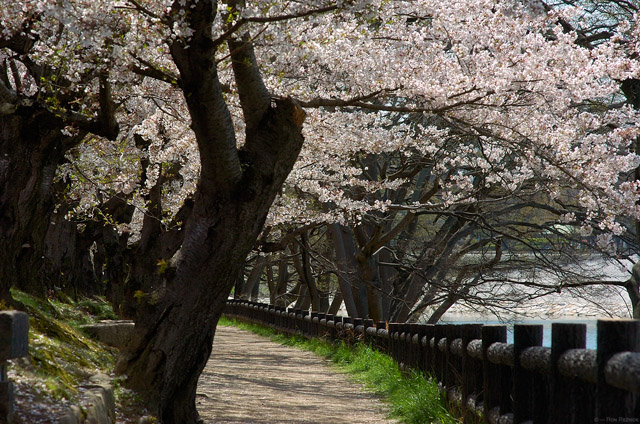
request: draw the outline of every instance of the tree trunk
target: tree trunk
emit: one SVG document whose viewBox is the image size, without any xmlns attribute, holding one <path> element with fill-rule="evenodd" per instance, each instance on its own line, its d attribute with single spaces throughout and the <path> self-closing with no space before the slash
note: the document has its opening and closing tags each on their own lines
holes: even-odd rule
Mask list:
<svg viewBox="0 0 640 424">
<path fill-rule="evenodd" d="M 150 295 L 139 316 L 130 345 L 123 351 L 117 371 L 127 373 L 129 385 L 143 395 L 163 424 L 187 424 L 199 421 L 194 400 L 198 378 L 210 354 L 215 328 L 227 298 L 245 260 L 258 237 L 271 204 L 294 163 L 302 144 L 301 124 L 296 107 L 290 100 L 282 100 L 266 112 L 259 136 L 267 139 L 270 146 L 281 144 L 283 148 L 265 152 L 256 152 L 258 158 L 248 151 L 243 178 L 233 187 L 226 189 L 215 183 L 215 178 L 208 179 L 204 168 L 196 194 L 194 208 L 186 224 L 184 239 L 181 249 L 172 260 L 172 265 L 165 274 L 165 285 Z M 204 103 L 193 95 L 191 99 L 199 104 Z"/>
<path fill-rule="evenodd" d="M 343 298 L 341 293 L 339 290 L 335 295 L 328 309 L 327 313 L 329 314 L 333 314 L 333 315 L 337 314 L 341 307 L 343 302 Z"/>
<path fill-rule="evenodd" d="M 280 258 L 278 265 L 278 273 L 275 286 L 275 290 L 270 294 L 271 299 L 270 303 L 273 305 L 286 307 L 290 302 L 287 295 L 288 271 L 288 263 L 286 258 Z"/>
<path fill-rule="evenodd" d="M 639 289 L 640 285 L 640 262 L 636 262 L 632 269 L 632 275 L 630 279 L 625 283 L 625 287 L 629 296 L 632 309 L 632 315 L 634 319 L 640 319 L 640 293 Z"/>
<path fill-rule="evenodd" d="M 247 279 L 247 280 L 243 286 L 240 298 L 246 300 L 250 299 L 255 301 L 254 293 L 259 287 L 260 278 L 266 265 L 267 261 L 265 256 L 258 255 L 255 261 L 255 263 Z"/>
<path fill-rule="evenodd" d="M 293 166 L 302 145 L 301 127 L 304 114 L 294 102 L 288 99 L 278 100 L 264 111 L 258 122 L 248 123 L 247 138 L 242 155 L 242 172 L 237 179 L 235 167 L 224 162 L 226 153 L 218 153 L 219 146 L 206 143 L 221 143 L 228 129 L 216 126 L 232 125 L 229 117 L 223 113 L 225 106 L 216 76 L 211 93 L 185 88 L 187 104 L 192 115 L 194 131 L 201 151 L 202 173 L 194 198 L 194 206 L 186 224 L 183 244 L 165 273 L 164 285 L 150 295 L 141 310 L 130 344 L 122 353 L 117 370 L 128 375 L 128 384 L 144 397 L 163 424 L 188 424 L 198 422 L 195 399 L 197 381 L 210 355 L 215 328 L 227 298 L 248 255 L 259 235 L 272 202 Z M 178 51 L 176 55 L 199 55 L 198 37 L 194 35 L 188 50 Z M 194 19 L 211 16 L 211 10 L 193 10 Z M 197 73 L 197 79 L 207 81 L 207 72 L 215 72 L 210 67 Z M 197 8 L 211 6 L 208 2 L 198 2 Z"/>
<path fill-rule="evenodd" d="M 394 293 L 392 281 L 396 279 L 398 273 L 394 267 L 386 265 L 393 262 L 394 258 L 386 248 L 378 254 L 378 270 L 382 285 L 382 312 L 384 321 L 389 321 L 391 310 L 391 300 Z"/>
<path fill-rule="evenodd" d="M 366 297 L 368 313 L 367 317 L 374 320 L 376 322 L 383 320 L 382 288 L 382 284 L 379 277 L 377 261 L 371 256 L 364 254 L 362 251 L 356 255 L 356 260 L 361 280 L 365 282 L 366 288 Z"/>
<path fill-rule="evenodd" d="M 330 279 L 328 274 L 320 274 L 317 279 L 317 288 L 319 300 L 319 311 L 322 312 L 327 313 L 331 305 L 330 302 L 330 290 L 329 292 Z"/>
<path fill-rule="evenodd" d="M 353 257 L 353 251 L 347 251 L 347 244 L 344 238 L 343 230 L 339 224 L 333 223 L 327 225 L 330 233 L 336 257 L 337 274 L 340 290 L 348 315 L 352 317 L 360 317 L 358 305 L 356 303 L 356 296 L 354 296 L 355 288 L 355 284 L 352 283 L 355 272 L 352 267 Z M 353 247 L 353 242 L 349 246 Z M 347 256 L 351 253 L 351 257 Z"/>
<path fill-rule="evenodd" d="M 320 302 L 320 297 L 315 278 L 311 269 L 308 238 L 306 232 L 302 233 L 299 246 L 294 242 L 291 249 L 294 254 L 292 259 L 300 280 L 302 284 L 306 286 L 305 296 L 309 295 L 311 304 L 312 311 L 321 311 Z"/>
<path fill-rule="evenodd" d="M 11 303 L 9 288 L 14 285 L 20 289 L 39 296 L 45 296 L 47 292 L 46 281 L 47 264 L 45 257 L 45 239 L 54 208 L 54 190 L 53 181 L 57 166 L 64 158 L 65 151 L 81 141 L 81 137 L 66 137 L 60 131 L 62 126 L 59 120 L 46 111 L 35 107 L 25 107 L 10 115 L 0 115 L 0 241 L 0 300 Z"/>
<path fill-rule="evenodd" d="M 228 39 L 228 45 L 236 87 L 245 124 L 246 139 L 242 150 L 238 150 L 233 121 L 222 91 L 215 60 L 219 44 L 212 40 L 212 27 L 217 11 L 217 2 L 210 0 L 175 0 L 170 10 L 171 18 L 184 21 L 192 31 L 189 41 L 177 37 L 170 45 L 170 52 L 180 74 L 179 85 L 183 92 L 200 155 L 201 173 L 195 194 L 193 210 L 186 222 L 182 245 L 163 274 L 165 283 L 148 296 L 148 301 L 143 304 L 130 343 L 122 352 L 117 369 L 128 376 L 127 384 L 142 395 L 163 424 L 191 424 L 199 421 L 195 403 L 197 382 L 211 352 L 215 328 L 229 294 L 249 253 L 260 234 L 270 207 L 297 159 L 303 140 L 301 131 L 305 113 L 292 99 L 273 99 L 264 85 L 248 34 L 239 39 Z M 235 3 L 231 3 L 230 13 L 234 12 Z"/>
</svg>

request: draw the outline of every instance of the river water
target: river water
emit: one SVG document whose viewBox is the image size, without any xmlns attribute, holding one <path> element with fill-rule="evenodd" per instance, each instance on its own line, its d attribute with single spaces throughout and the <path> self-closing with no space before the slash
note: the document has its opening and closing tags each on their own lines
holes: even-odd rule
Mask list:
<svg viewBox="0 0 640 424">
<path fill-rule="evenodd" d="M 473 324 L 496 325 L 507 325 L 507 343 L 513 343 L 513 332 L 514 324 L 520 324 L 543 325 L 543 346 L 551 347 L 552 323 L 576 323 L 585 324 L 587 332 L 586 337 L 586 347 L 590 349 L 595 349 L 597 342 L 597 319 L 593 318 L 568 318 L 549 320 L 545 320 L 529 319 L 505 322 L 497 320 L 468 319 L 471 317 L 461 318 L 457 319 L 444 319 L 439 323 L 446 324 Z"/>
</svg>

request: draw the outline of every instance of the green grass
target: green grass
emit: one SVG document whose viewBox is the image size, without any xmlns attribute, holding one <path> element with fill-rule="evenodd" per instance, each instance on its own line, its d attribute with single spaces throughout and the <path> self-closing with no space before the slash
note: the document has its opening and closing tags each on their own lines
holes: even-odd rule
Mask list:
<svg viewBox="0 0 640 424">
<path fill-rule="evenodd" d="M 279 334 L 269 328 L 222 317 L 218 325 L 238 327 L 269 338 L 275 342 L 313 352 L 322 357 L 330 359 L 341 369 L 347 372 L 357 381 L 364 384 L 368 390 L 380 396 L 388 405 L 391 417 L 403 423 L 412 424 L 440 423 L 446 424 L 459 422 L 450 415 L 441 399 L 436 382 L 418 371 L 402 372 L 395 361 L 389 356 L 361 343 L 349 346 L 344 343 L 332 343 L 319 339 L 308 340 L 302 337 Z"/>
</svg>

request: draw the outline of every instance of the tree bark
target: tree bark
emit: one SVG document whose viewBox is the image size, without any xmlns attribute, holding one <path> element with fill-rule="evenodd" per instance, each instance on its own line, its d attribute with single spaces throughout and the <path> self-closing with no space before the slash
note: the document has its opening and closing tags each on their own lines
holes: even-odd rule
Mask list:
<svg viewBox="0 0 640 424">
<path fill-rule="evenodd" d="M 360 291 L 361 284 L 358 283 L 356 274 L 357 274 L 354 257 L 355 253 L 355 247 L 351 235 L 347 232 L 346 228 L 336 223 L 333 223 L 328 225 L 336 257 L 337 273 L 339 286 L 348 315 L 352 317 L 362 317 L 361 311 L 366 309 L 361 300 Z"/>
<path fill-rule="evenodd" d="M 297 246 L 295 240 L 291 249 L 294 253 L 293 262 L 301 282 L 303 284 L 307 287 L 306 292 L 310 298 L 312 309 L 312 311 L 321 311 L 320 301 L 320 297 L 316 282 L 311 267 L 309 249 L 308 236 L 306 232 L 303 232 L 300 238 L 300 244 Z"/>
<path fill-rule="evenodd" d="M 328 314 L 333 314 L 333 315 L 337 314 L 341 307 L 343 302 L 343 297 L 340 291 L 338 291 L 335 295 L 327 311 Z"/>
<path fill-rule="evenodd" d="M 634 319 L 640 319 L 640 293 L 639 289 L 640 285 L 640 262 L 637 262 L 632 269 L 632 275 L 630 279 L 625 283 L 625 287 L 629 296 L 632 309 L 632 314 Z"/>
<path fill-rule="evenodd" d="M 189 424 L 198 422 L 195 397 L 198 378 L 210 355 L 216 326 L 224 305 L 248 254 L 259 236 L 270 207 L 295 162 L 303 142 L 301 130 L 305 112 L 291 99 L 271 99 L 262 82 L 250 42 L 229 41 L 235 79 L 246 124 L 246 141 L 241 151 L 237 150 L 233 124 L 223 96 L 214 60 L 217 46 L 211 38 L 211 27 L 218 5 L 210 0 L 174 2 L 170 13 L 184 14 L 193 33 L 188 42 L 176 39 L 171 46 L 171 54 L 180 72 L 180 86 L 183 91 L 200 153 L 201 174 L 194 198 L 194 206 L 185 226 L 183 243 L 164 275 L 164 284 L 151 294 L 139 315 L 130 343 L 122 353 L 116 370 L 128 376 L 127 384 L 143 396 L 163 424 Z"/>
<path fill-rule="evenodd" d="M 107 295 L 111 302 L 113 289 L 126 275 L 127 264 L 124 258 L 128 236 L 127 234 L 119 235 L 116 228 L 100 219 L 86 222 L 83 231 L 78 231 L 77 223 L 65 219 L 65 215 L 75 205 L 62 203 L 50 217 L 50 223 L 45 239 L 45 259 L 47 266 L 46 273 L 39 278 L 47 278 L 46 287 L 54 286 L 55 290 L 61 290 L 77 299 L 80 296 Z M 133 213 L 134 207 L 130 205 L 120 196 L 114 196 L 102 204 L 100 208 L 103 215 L 112 217 L 116 222 L 129 222 Z"/>
<path fill-rule="evenodd" d="M 8 54 L 0 65 L 0 177 L 0 271 L 0 301 L 11 303 L 9 288 L 13 285 L 30 293 L 42 296 L 47 292 L 47 281 L 56 280 L 60 275 L 47 276 L 53 268 L 47 264 L 45 240 L 54 208 L 54 177 L 57 166 L 64 161 L 64 155 L 72 147 L 80 143 L 88 131 L 114 140 L 120 129 L 114 117 L 115 105 L 111 97 L 111 87 L 106 74 L 98 76 L 100 109 L 94 120 L 65 113 L 65 109 L 74 98 L 73 92 L 61 95 L 47 91 L 45 86 L 40 87 L 37 95 L 29 95 L 22 92 L 21 77 L 15 71 L 16 62 L 22 62 L 28 74 L 22 78 L 32 78 L 36 85 L 58 71 L 53 66 L 41 67 L 29 56 L 38 35 L 32 34 L 30 24 L 24 31 L 9 38 L 4 38 L 5 34 L 0 35 L 0 43 Z M 61 103 L 57 112 L 51 112 L 46 105 L 47 99 L 55 98 Z M 61 131 L 68 125 L 76 125 L 78 135 L 66 135 Z M 14 84 L 9 84 L 9 74 L 13 75 Z M 56 83 L 65 85 L 64 80 Z"/>
<path fill-rule="evenodd" d="M 278 262 L 278 273 L 275 285 L 274 290 L 270 295 L 270 303 L 273 305 L 285 307 L 290 303 L 287 293 L 288 273 L 288 263 L 286 257 L 281 257 Z"/>
<path fill-rule="evenodd" d="M 194 423 L 198 421 L 195 400 L 197 380 L 210 354 L 215 327 L 237 276 L 261 229 L 272 201 L 293 165 L 302 143 L 300 123 L 293 118 L 294 104 L 286 99 L 269 111 L 269 115 L 265 121 L 264 134 L 276 141 L 286 141 L 287 147 L 276 155 L 273 167 L 256 169 L 248 163 L 244 178 L 231 190 L 222 190 L 202 177 L 195 198 L 194 209 L 186 225 L 184 242 L 173 262 L 174 266 L 168 274 L 163 288 L 150 296 L 149 303 L 139 315 L 132 341 L 122 356 L 118 369 L 129 376 L 129 385 L 145 396 L 163 423 Z M 251 192 L 251 196 L 236 196 L 240 192 Z"/>
<path fill-rule="evenodd" d="M 54 188 L 53 181 L 58 164 L 63 160 L 65 152 L 71 147 L 80 142 L 81 137 L 66 137 L 60 131 L 63 126 L 59 120 L 47 111 L 34 106 L 20 108 L 11 115 L 0 115 L 0 241 L 0 300 L 11 303 L 9 288 L 14 285 L 20 289 L 39 296 L 44 296 L 47 292 L 46 282 L 47 265 L 45 255 L 45 239 L 54 209 Z"/>
</svg>

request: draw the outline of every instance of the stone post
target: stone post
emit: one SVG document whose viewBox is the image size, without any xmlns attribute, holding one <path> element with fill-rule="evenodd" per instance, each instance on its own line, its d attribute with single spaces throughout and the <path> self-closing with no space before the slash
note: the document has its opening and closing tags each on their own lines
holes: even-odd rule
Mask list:
<svg viewBox="0 0 640 424">
<path fill-rule="evenodd" d="M 0 423 L 11 423 L 13 416 L 13 389 L 12 384 L 7 377 L 7 360 L 28 355 L 28 317 L 26 313 L 14 311 L 4 311 L 0 313 Z"/>
</svg>

